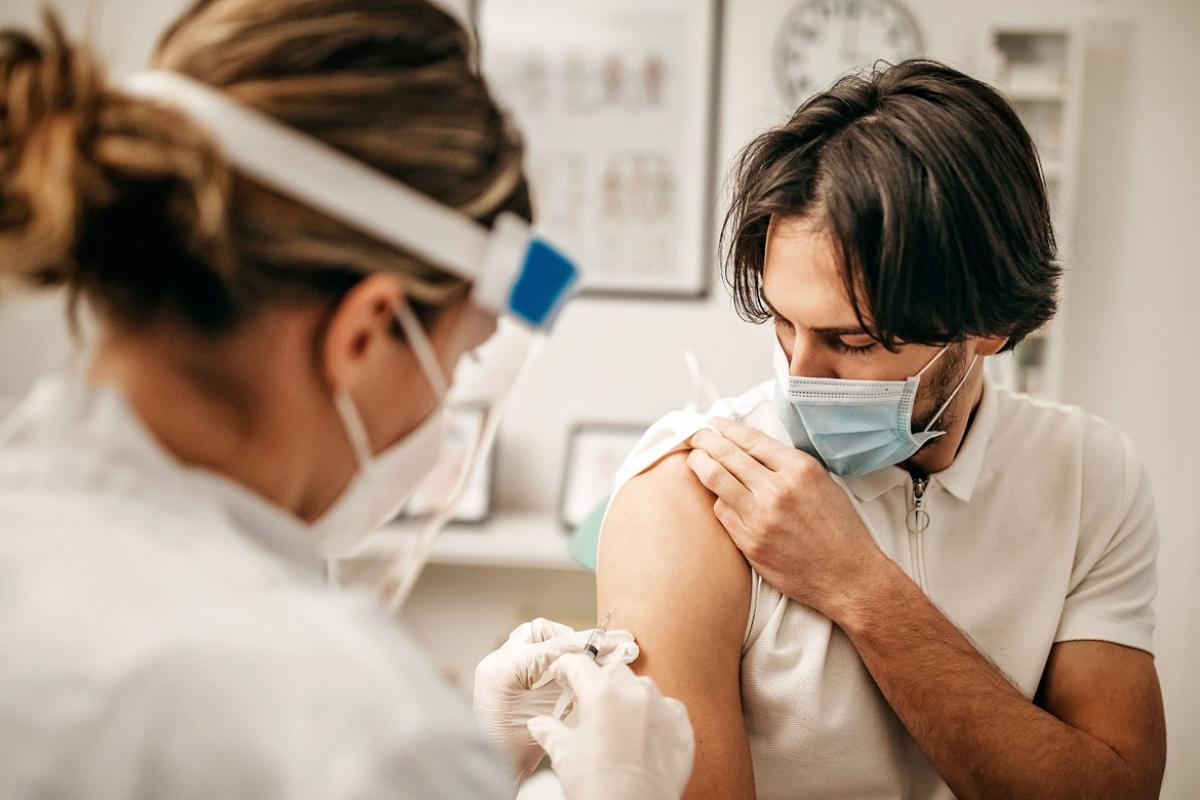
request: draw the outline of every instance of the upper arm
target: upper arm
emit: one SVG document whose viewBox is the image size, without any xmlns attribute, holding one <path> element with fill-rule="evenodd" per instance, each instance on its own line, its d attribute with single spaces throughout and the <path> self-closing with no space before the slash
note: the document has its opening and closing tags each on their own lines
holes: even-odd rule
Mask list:
<svg viewBox="0 0 1200 800">
<path fill-rule="evenodd" d="M 754 782 L 740 698 L 740 661 L 750 602 L 750 569 L 712 512 L 714 497 L 693 477 L 683 453 L 675 453 L 628 483 L 618 492 L 606 517 L 600 543 L 597 578 L 599 610 L 613 609 L 612 627 L 631 630 L 642 650 L 633 670 L 653 677 L 665 694 L 685 703 L 695 732 L 696 756 L 686 798 L 754 798 Z"/>
<path fill-rule="evenodd" d="M 1153 658 L 1149 653 L 1109 642 L 1093 641 L 1071 641 L 1053 645 L 1037 698 L 1038 704 L 1063 722 L 1098 739 L 1119 755 L 1129 770 L 1133 785 L 1139 788 L 1138 796 L 1158 797 L 1165 765 L 1166 739 L 1162 698 Z"/>
</svg>

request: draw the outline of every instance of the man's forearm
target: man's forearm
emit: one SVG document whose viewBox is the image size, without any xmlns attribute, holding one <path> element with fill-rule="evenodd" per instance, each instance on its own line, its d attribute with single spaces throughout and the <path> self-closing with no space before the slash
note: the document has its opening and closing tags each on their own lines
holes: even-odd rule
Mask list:
<svg viewBox="0 0 1200 800">
<path fill-rule="evenodd" d="M 852 641 L 885 697 L 957 798 L 1128 798 L 1142 795 L 1135 774 L 1116 751 L 1092 735 L 1069 726 L 1026 699 L 988 659 L 984 657 L 897 566 L 889 562 L 867 589 L 850 596 L 831 615 Z"/>
</svg>

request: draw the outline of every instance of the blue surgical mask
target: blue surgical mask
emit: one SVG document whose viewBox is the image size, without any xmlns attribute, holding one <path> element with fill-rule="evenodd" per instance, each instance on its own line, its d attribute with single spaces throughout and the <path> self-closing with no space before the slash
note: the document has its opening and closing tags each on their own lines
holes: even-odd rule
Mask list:
<svg viewBox="0 0 1200 800">
<path fill-rule="evenodd" d="M 912 416 L 921 376 L 946 352 L 948 346 L 937 353 L 916 375 L 901 381 L 824 379 L 790 376 L 787 357 L 781 345 L 776 344 L 776 411 L 794 446 L 817 458 L 832 472 L 842 476 L 862 475 L 907 461 L 928 442 L 945 434 L 931 429 L 965 384 L 978 358 L 974 359 L 958 385 L 922 432 L 912 433 Z"/>
</svg>

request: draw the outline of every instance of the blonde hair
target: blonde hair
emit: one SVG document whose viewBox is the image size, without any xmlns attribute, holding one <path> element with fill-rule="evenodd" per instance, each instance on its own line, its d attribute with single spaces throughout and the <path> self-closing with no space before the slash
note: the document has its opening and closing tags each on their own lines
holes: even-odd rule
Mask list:
<svg viewBox="0 0 1200 800">
<path fill-rule="evenodd" d="M 173 313 L 206 332 L 225 332 L 261 304 L 291 297 L 336 299 L 369 272 L 398 273 L 419 310 L 434 308 L 463 293 L 462 280 L 232 172 L 203 130 L 171 108 L 124 95 L 106 82 L 103 71 L 85 47 L 70 43 L 56 17 L 47 11 L 42 39 L 14 29 L 0 32 L 0 274 L 36 286 L 62 286 L 93 304 L 102 315 L 133 325 Z M 487 225 L 503 210 L 532 218 L 520 140 L 498 108 L 475 66 L 470 37 L 454 19 L 426 0 L 199 0 L 164 33 L 152 60 L 155 67 L 173 70 L 221 89 L 230 97 L 324 142 Z"/>
</svg>

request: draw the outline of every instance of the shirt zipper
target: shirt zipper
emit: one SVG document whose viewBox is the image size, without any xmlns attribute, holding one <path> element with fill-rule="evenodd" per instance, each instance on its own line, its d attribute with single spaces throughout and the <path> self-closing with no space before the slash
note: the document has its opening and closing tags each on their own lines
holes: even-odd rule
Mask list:
<svg viewBox="0 0 1200 800">
<path fill-rule="evenodd" d="M 925 508 L 925 494 L 928 484 L 928 479 L 913 477 L 912 486 L 913 508 L 908 513 L 906 519 L 906 526 L 909 532 L 910 558 L 913 568 L 913 577 L 924 592 L 926 587 L 923 540 L 923 533 L 929 527 L 930 519 L 929 515 Z"/>
</svg>

